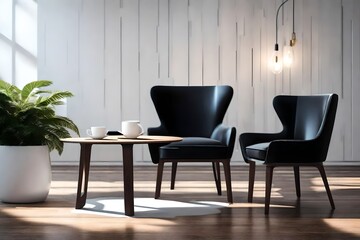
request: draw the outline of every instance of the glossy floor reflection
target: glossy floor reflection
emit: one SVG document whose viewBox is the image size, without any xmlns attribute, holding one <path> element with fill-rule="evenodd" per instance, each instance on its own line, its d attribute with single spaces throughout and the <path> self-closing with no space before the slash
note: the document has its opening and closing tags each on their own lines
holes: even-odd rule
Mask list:
<svg viewBox="0 0 360 240">
<path fill-rule="evenodd" d="M 165 200 L 150 198 L 135 198 L 134 201 L 135 218 L 173 218 L 183 216 L 196 216 L 214 214 L 218 214 L 222 212 L 219 209 L 227 206 L 229 204 L 218 202 L 202 201 L 184 202 L 169 200 Z M 103 216 L 118 217 L 128 217 L 124 215 L 124 200 L 117 198 L 96 198 L 94 199 L 88 199 L 86 204 L 83 209 L 74 210 L 73 213 L 94 214 Z"/>
<path fill-rule="evenodd" d="M 296 198 L 293 169 L 279 168 L 275 176 L 269 216 L 264 216 L 264 183 L 265 173 L 262 167 L 258 167 L 255 184 L 254 203 L 247 203 L 247 188 L 248 168 L 244 166 L 236 166 L 232 168 L 234 204 L 229 205 L 226 200 L 225 185 L 221 196 L 217 195 L 211 168 L 202 166 L 192 167 L 179 165 L 175 190 L 169 190 L 170 168 L 165 168 L 161 199 L 154 200 L 156 166 L 135 167 L 135 217 L 127 217 L 123 216 L 122 167 L 92 167 L 90 175 L 86 209 L 74 210 L 76 196 L 77 178 L 77 167 L 54 167 L 50 194 L 46 202 L 34 204 L 8 204 L 0 203 L 0 240 L 26 240 L 30 239 L 43 240 L 130 239 L 148 239 L 152 240 L 163 239 L 287 239 L 295 240 L 306 239 L 360 239 L 360 209 L 359 205 L 360 187 L 360 167 L 326 167 L 329 182 L 337 209 L 332 211 L 325 192 L 316 169 L 308 168 L 301 169 L 301 186 L 302 194 L 300 199 Z"/>
</svg>

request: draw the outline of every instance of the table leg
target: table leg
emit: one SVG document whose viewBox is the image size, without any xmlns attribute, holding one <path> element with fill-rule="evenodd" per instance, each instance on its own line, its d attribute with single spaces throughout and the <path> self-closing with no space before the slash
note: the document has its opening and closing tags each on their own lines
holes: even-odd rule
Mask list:
<svg viewBox="0 0 360 240">
<path fill-rule="evenodd" d="M 80 159 L 79 172 L 78 181 L 77 196 L 75 209 L 79 209 L 83 208 L 86 202 L 87 193 L 88 181 L 90 165 L 90 161 L 91 151 L 92 144 L 83 144 L 81 143 Z"/>
<path fill-rule="evenodd" d="M 128 216 L 133 216 L 134 214 L 134 197 L 133 176 L 133 144 L 122 144 L 123 152 L 123 177 L 124 193 L 125 215 Z"/>
</svg>

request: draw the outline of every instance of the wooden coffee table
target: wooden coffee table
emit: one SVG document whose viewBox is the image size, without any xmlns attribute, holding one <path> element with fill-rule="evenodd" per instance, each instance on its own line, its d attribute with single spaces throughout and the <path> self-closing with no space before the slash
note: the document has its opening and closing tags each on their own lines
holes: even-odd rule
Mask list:
<svg viewBox="0 0 360 240">
<path fill-rule="evenodd" d="M 90 163 L 92 145 L 97 144 L 117 144 L 122 146 L 123 156 L 123 167 L 124 195 L 125 215 L 130 216 L 134 216 L 134 205 L 133 160 L 133 145 L 136 144 L 163 143 L 177 142 L 183 139 L 179 137 L 169 136 L 143 136 L 133 139 L 129 139 L 122 136 L 109 136 L 100 140 L 88 138 L 65 138 L 60 140 L 66 143 L 77 143 L 81 145 L 80 154 L 80 159 L 77 194 L 75 209 L 79 209 L 83 208 L 86 202 Z"/>
</svg>

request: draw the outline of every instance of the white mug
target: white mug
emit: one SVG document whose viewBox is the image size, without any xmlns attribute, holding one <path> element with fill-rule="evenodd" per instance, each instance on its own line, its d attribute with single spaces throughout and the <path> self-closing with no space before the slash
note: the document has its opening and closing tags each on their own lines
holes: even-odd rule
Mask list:
<svg viewBox="0 0 360 240">
<path fill-rule="evenodd" d="M 122 128 L 121 133 L 127 138 L 136 138 L 141 135 L 142 135 L 144 131 L 143 132 L 143 127 L 141 126 L 139 121 L 135 120 L 132 120 L 128 121 L 122 121 Z"/>
<path fill-rule="evenodd" d="M 105 137 L 107 132 L 106 127 L 102 126 L 95 126 L 91 127 L 92 128 L 86 130 L 87 135 L 91 137 L 92 138 L 97 139 L 101 139 Z"/>
</svg>

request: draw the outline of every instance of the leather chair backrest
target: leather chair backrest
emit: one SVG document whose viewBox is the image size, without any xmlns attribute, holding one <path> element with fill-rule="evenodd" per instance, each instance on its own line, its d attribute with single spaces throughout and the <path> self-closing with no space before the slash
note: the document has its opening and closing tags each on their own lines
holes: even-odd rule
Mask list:
<svg viewBox="0 0 360 240">
<path fill-rule="evenodd" d="M 151 96 L 162 126 L 166 129 L 169 134 L 184 137 L 210 137 L 213 131 L 218 125 L 222 123 L 225 114 L 233 95 L 233 90 L 231 86 L 154 86 L 151 90 Z"/>
<path fill-rule="evenodd" d="M 309 140 L 317 137 L 324 132 L 324 134 L 330 139 L 334 123 L 337 106 L 338 98 L 337 94 L 325 94 L 323 95 L 301 96 L 294 96 L 280 95 L 275 97 L 273 103 L 275 109 L 283 126 L 283 132 L 284 138 L 288 139 Z"/>
<path fill-rule="evenodd" d="M 309 140 L 313 139 L 318 135 L 321 128 L 323 122 L 324 122 L 328 104 L 330 96 L 328 95 L 320 95 L 318 96 L 298 96 L 297 99 L 296 115 L 295 122 L 294 135 L 294 139 L 305 140 Z"/>
</svg>

